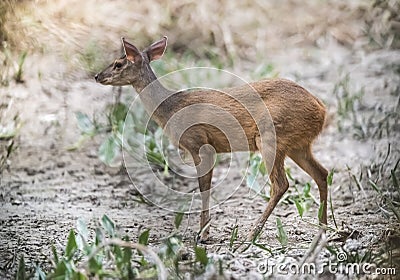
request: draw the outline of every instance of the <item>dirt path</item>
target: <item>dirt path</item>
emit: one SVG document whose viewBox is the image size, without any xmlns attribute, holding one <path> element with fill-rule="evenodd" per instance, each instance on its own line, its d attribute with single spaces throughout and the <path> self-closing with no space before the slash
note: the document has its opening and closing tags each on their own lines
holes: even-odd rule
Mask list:
<svg viewBox="0 0 400 280">
<path fill-rule="evenodd" d="M 10 170 L 3 173 L 0 183 L 0 205 L 2 213 L 0 217 L 0 278 L 9 278 L 16 268 L 16 257 L 24 254 L 28 265 L 46 262 L 50 254 L 50 243 L 60 250 L 64 248 L 68 232 L 75 225 L 78 218 L 83 218 L 91 225 L 104 214 L 115 220 L 123 232 L 127 232 L 134 240 L 143 228 L 150 228 L 151 246 L 157 246 L 159 240 L 173 230 L 174 213 L 136 201 L 138 195 L 125 172 L 117 168 L 106 167 L 96 158 L 100 139 L 96 138 L 79 151 L 70 152 L 65 149 L 80 137 L 73 112 L 82 111 L 90 114 L 104 108 L 105 104 L 112 101 L 113 89 L 100 86 L 80 73 L 71 75 L 58 56 L 51 55 L 37 55 L 28 56 L 26 63 L 25 83 L 2 89 L 1 95 L 14 102 L 23 122 L 17 153 L 13 156 Z M 277 49 L 265 56 L 265 60 L 271 63 L 280 75 L 297 81 L 319 97 L 327 104 L 329 115 L 326 129 L 315 145 L 315 156 L 327 167 L 336 171 L 332 188 L 332 196 L 337 224 L 360 233 L 359 238 L 354 238 L 359 249 L 372 246 L 383 237 L 386 231 L 400 226 L 393 215 L 380 210 L 382 203 L 377 194 L 368 184 L 368 171 L 372 178 L 379 178 L 381 188 L 388 191 L 391 183 L 389 172 L 400 157 L 400 125 L 398 117 L 400 97 L 400 51 L 378 50 L 372 51 L 344 46 L 331 38 L 320 46 Z M 228 256 L 226 247 L 220 245 L 229 240 L 232 226 L 238 223 L 240 236 L 244 236 L 246 232 L 265 207 L 263 198 L 252 196 L 243 184 L 227 202 L 216 207 L 212 212 L 211 242 L 207 246 L 208 252 Z M 309 244 L 317 230 L 306 221 L 316 222 L 317 205 L 313 206 L 304 220 L 300 219 L 295 206 L 281 203 L 271 217 L 261 238 L 271 246 L 277 246 L 275 218 L 280 217 L 288 234 L 290 244 Z M 363 94 L 345 118 L 338 115 L 338 103 L 333 89 L 344 79 L 347 73 L 350 77 L 341 94 L 347 90 L 350 98 L 363 89 Z M 258 278 L 256 267 L 240 260 L 232 264 L 230 270 L 236 277 L 250 275 Z M 189 225 L 184 237 L 187 242 L 191 241 L 198 229 L 198 215 L 185 216 L 183 223 Z M 294 177 L 301 182 L 309 182 L 309 178 L 288 161 Z M 240 183 L 241 170 L 237 170 L 239 176 L 226 180 L 226 188 Z M 246 69 L 239 69 L 237 74 L 250 79 Z M 197 187 L 195 182 L 189 180 L 184 187 L 190 189 Z M 293 250 L 292 254 L 303 254 L 304 250 Z M 313 182 L 312 194 L 319 197 Z M 363 174 L 358 188 L 354 178 L 359 178 Z M 338 121 L 342 126 L 342 130 L 338 130 Z M 123 90 L 131 94 L 131 88 Z M 217 170 L 216 177 L 223 173 Z M 389 143 L 391 151 L 387 157 Z M 42 78 L 37 78 L 39 71 Z"/>
</svg>

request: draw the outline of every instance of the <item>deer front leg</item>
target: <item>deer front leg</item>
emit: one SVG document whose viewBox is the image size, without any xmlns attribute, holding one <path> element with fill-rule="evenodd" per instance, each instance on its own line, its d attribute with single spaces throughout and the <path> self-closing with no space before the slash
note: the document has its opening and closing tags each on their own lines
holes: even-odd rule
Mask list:
<svg viewBox="0 0 400 280">
<path fill-rule="evenodd" d="M 201 233 L 200 240 L 204 241 L 208 239 L 209 231 L 209 227 L 210 215 L 209 211 L 210 205 L 210 192 L 214 161 L 213 158 L 214 151 L 212 147 L 207 147 L 208 145 L 201 147 L 201 153 L 192 155 L 196 166 L 197 173 L 199 186 L 201 194 L 202 203 L 202 207 L 200 223 L 200 231 Z"/>
<path fill-rule="evenodd" d="M 275 160 L 274 166 L 270 175 L 271 185 L 271 190 L 270 199 L 266 208 L 261 217 L 257 221 L 254 227 L 250 233 L 248 237 L 248 241 L 253 241 L 259 235 L 267 220 L 283 195 L 287 190 L 289 186 L 284 169 L 283 157 L 279 156 Z"/>
<path fill-rule="evenodd" d="M 201 241 L 204 241 L 208 239 L 209 233 L 209 227 L 210 215 L 209 211 L 210 205 L 210 192 L 212 175 L 212 171 L 210 171 L 210 172 L 203 176 L 198 178 L 199 185 L 201 193 L 202 205 L 201 217 L 200 221 Z"/>
<path fill-rule="evenodd" d="M 287 191 L 289 184 L 285 174 L 284 165 L 285 154 L 279 149 L 275 149 L 274 145 L 268 145 L 272 139 L 271 136 L 267 131 L 264 135 L 266 140 L 264 147 L 260 137 L 256 137 L 256 143 L 257 147 L 261 153 L 264 162 L 267 170 L 271 170 L 269 175 L 271 183 L 270 199 L 267 206 L 262 215 L 257 221 L 253 228 L 248 236 L 248 241 L 254 241 L 258 235 L 259 235 L 267 220 L 283 195 Z"/>
</svg>

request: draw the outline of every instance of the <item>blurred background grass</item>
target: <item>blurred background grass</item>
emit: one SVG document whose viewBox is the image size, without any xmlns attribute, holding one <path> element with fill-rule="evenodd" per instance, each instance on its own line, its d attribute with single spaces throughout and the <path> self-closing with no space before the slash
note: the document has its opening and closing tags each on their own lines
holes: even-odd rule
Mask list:
<svg viewBox="0 0 400 280">
<path fill-rule="evenodd" d="M 145 46 L 164 35 L 169 37 L 170 51 L 180 54 L 190 53 L 198 58 L 216 59 L 228 62 L 245 60 L 256 62 L 262 55 L 280 48 L 321 44 L 321 38 L 332 37 L 341 44 L 352 46 L 361 35 L 366 37 L 365 43 L 372 43 L 381 47 L 399 48 L 400 12 L 400 1 L 340 1 L 325 1 L 323 6 L 320 0 L 302 1 L 248 1 L 208 0 L 199 2 L 194 0 L 176 1 L 148 1 L 144 2 L 119 0 L 115 1 L 77 0 L 31 1 L 3 0 L 0 4 L 0 41 L 3 49 L 7 47 L 17 52 L 24 50 L 39 52 L 55 52 L 82 66 L 82 61 L 78 55 L 92 56 L 93 64 L 89 67 L 96 67 L 101 60 L 96 58 L 119 48 L 119 36 L 125 36 L 139 46 Z M 362 28 L 354 22 L 361 20 L 365 23 Z"/>
</svg>

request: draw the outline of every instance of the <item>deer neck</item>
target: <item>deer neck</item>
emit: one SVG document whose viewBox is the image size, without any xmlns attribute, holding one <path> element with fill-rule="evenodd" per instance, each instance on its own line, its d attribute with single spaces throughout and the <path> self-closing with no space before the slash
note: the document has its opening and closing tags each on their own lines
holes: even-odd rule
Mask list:
<svg viewBox="0 0 400 280">
<path fill-rule="evenodd" d="M 172 92 L 164 87 L 158 80 L 155 74 L 151 69 L 150 65 L 145 65 L 143 73 L 141 75 L 141 79 L 139 82 L 132 85 L 135 89 L 138 94 L 145 109 L 149 116 L 153 119 L 163 128 L 167 120 L 165 120 L 167 108 L 164 108 L 166 102 L 164 102 L 169 96 Z"/>
</svg>

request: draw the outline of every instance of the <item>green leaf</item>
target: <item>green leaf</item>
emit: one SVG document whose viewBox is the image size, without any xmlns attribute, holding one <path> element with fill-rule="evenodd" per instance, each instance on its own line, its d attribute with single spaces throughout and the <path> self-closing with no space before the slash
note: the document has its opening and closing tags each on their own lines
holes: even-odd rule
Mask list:
<svg viewBox="0 0 400 280">
<path fill-rule="evenodd" d="M 322 202 L 319 207 L 318 214 L 318 219 L 320 220 L 322 219 L 323 211 L 325 203 L 325 201 L 322 201 Z"/>
<path fill-rule="evenodd" d="M 197 246 L 195 248 L 195 255 L 196 261 L 200 262 L 202 265 L 206 266 L 208 263 L 208 259 L 207 254 L 205 248 Z"/>
<path fill-rule="evenodd" d="M 294 199 L 295 204 L 299 214 L 302 219 L 304 213 L 304 209 L 301 203 L 298 199 Z"/>
<path fill-rule="evenodd" d="M 123 250 L 123 262 L 129 266 L 130 268 L 130 262 L 132 255 L 132 249 L 129 247 L 124 247 Z M 126 235 L 123 239 L 124 241 L 129 242 L 129 237 L 127 236 Z"/>
<path fill-rule="evenodd" d="M 267 247 L 262 244 L 254 242 L 252 244 L 258 247 L 263 250 L 267 251 L 268 252 L 272 255 L 273 255 L 273 253 L 272 249 L 271 249 Z"/>
<path fill-rule="evenodd" d="M 59 258 L 55 247 L 53 243 L 51 246 L 52 254 L 53 252 L 54 263 L 58 263 L 59 262 Z"/>
<path fill-rule="evenodd" d="M 237 239 L 238 235 L 238 225 L 235 225 L 232 231 L 230 239 L 230 248 L 232 249 L 234 243 Z"/>
<path fill-rule="evenodd" d="M 266 167 L 264 161 L 261 161 L 261 162 L 259 166 L 259 170 L 262 176 L 265 176 L 267 173 Z"/>
<path fill-rule="evenodd" d="M 19 260 L 18 268 L 15 279 L 19 280 L 23 280 L 28 279 L 27 275 L 26 274 L 26 269 L 25 264 L 24 257 L 22 254 L 21 257 Z"/>
<path fill-rule="evenodd" d="M 86 275 L 79 271 L 74 274 L 74 278 L 72 279 L 77 280 L 85 280 L 89 279 Z"/>
<path fill-rule="evenodd" d="M 333 182 L 333 178 L 334 172 L 336 170 L 332 169 L 329 173 L 327 178 L 327 182 L 328 186 L 331 186 Z"/>
<path fill-rule="evenodd" d="M 27 53 L 25 50 L 20 56 L 18 62 L 18 67 L 14 77 L 17 83 L 18 82 L 23 82 L 22 76 L 23 72 L 23 65 L 25 61 L 27 54 Z"/>
<path fill-rule="evenodd" d="M 115 235 L 115 224 L 107 215 L 103 215 L 101 219 L 101 224 L 102 226 L 111 237 L 114 237 Z"/>
<path fill-rule="evenodd" d="M 148 245 L 149 235 L 149 231 L 151 230 L 147 229 L 141 233 L 138 239 L 139 244 L 146 245 Z"/>
<path fill-rule="evenodd" d="M 120 149 L 118 142 L 115 139 L 113 135 L 110 135 L 102 144 L 99 149 L 99 159 L 105 163 L 105 164 L 110 165 L 119 153 Z"/>
<path fill-rule="evenodd" d="M 98 274 L 99 271 L 101 271 L 102 267 L 101 257 L 100 259 L 99 256 L 95 256 L 91 258 L 90 258 L 88 262 L 89 271 L 94 274 Z"/>
<path fill-rule="evenodd" d="M 77 230 L 79 234 L 79 235 L 77 239 L 78 248 L 83 251 L 83 247 L 87 244 L 88 235 L 88 231 L 87 226 L 84 220 L 80 218 L 77 221 Z"/>
<path fill-rule="evenodd" d="M 336 228 L 337 230 L 338 228 L 334 212 L 333 204 L 332 202 L 331 191 L 329 188 L 329 194 L 330 208 L 332 216 L 333 222 L 334 220 L 334 224 Z"/>
<path fill-rule="evenodd" d="M 369 180 L 369 182 L 371 186 L 374 190 L 380 194 L 382 194 L 382 192 L 378 186 L 371 180 Z"/>
<path fill-rule="evenodd" d="M 67 274 L 68 276 L 68 270 L 67 265 L 65 260 L 63 260 L 58 263 L 57 263 L 56 267 L 51 275 L 49 275 L 49 279 L 68 279 Z"/>
<path fill-rule="evenodd" d="M 308 182 L 304 185 L 303 192 L 304 197 L 309 198 L 310 196 L 311 184 Z"/>
<path fill-rule="evenodd" d="M 75 252 L 76 252 L 77 248 L 77 246 L 75 234 L 73 230 L 71 229 L 69 233 L 68 239 L 65 252 L 65 256 L 69 259 L 71 259 Z"/>
<path fill-rule="evenodd" d="M 176 212 L 174 223 L 176 229 L 179 229 L 180 226 L 184 216 L 184 212 L 178 212 L 177 214 Z"/>
<path fill-rule="evenodd" d="M 287 246 L 288 242 L 288 238 L 286 233 L 284 229 L 281 221 L 280 218 L 278 218 L 276 219 L 277 229 L 277 238 L 280 243 L 283 247 Z"/>
<path fill-rule="evenodd" d="M 93 135 L 94 135 L 96 129 L 92 121 L 88 116 L 87 114 L 80 112 L 76 112 L 75 114 L 77 122 L 78 127 L 84 134 Z"/>
<path fill-rule="evenodd" d="M 112 125 L 117 125 L 122 122 L 122 123 L 124 122 L 129 109 L 125 104 L 121 103 L 118 103 L 113 106 L 113 108 L 111 114 Z"/>
</svg>

